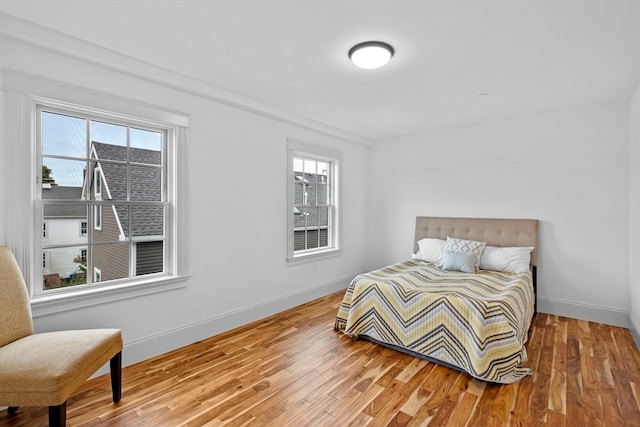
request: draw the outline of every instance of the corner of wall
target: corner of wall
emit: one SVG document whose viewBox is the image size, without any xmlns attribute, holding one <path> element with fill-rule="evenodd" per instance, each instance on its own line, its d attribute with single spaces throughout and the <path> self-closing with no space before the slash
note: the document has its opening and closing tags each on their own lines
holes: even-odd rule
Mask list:
<svg viewBox="0 0 640 427">
<path fill-rule="evenodd" d="M 640 323 L 637 319 L 633 314 L 634 313 L 630 313 L 630 328 L 629 328 L 632 336 L 638 349 L 639 351 L 640 349 Z"/>
</svg>

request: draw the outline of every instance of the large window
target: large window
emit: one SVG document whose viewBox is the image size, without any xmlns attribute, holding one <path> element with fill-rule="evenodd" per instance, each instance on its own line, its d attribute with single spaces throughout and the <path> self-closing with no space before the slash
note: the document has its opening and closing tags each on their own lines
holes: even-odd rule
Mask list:
<svg viewBox="0 0 640 427">
<path fill-rule="evenodd" d="M 67 109 L 52 105 L 39 104 L 36 111 L 38 163 L 35 170 L 42 171 L 36 193 L 36 218 L 44 232 L 37 245 L 45 260 L 37 294 L 61 288 L 98 286 L 153 274 L 160 275 L 167 272 L 169 239 L 167 219 L 172 206 L 168 197 L 166 183 L 169 170 L 167 143 L 172 128 L 133 118 L 107 115 L 81 109 Z"/>
<path fill-rule="evenodd" d="M 289 261 L 308 259 L 335 253 L 340 250 L 339 237 L 339 185 L 340 153 L 322 148 L 294 141 L 289 141 L 288 146 L 288 219 L 288 257 Z"/>
<path fill-rule="evenodd" d="M 23 273 L 30 295 L 32 314 L 36 317 L 181 288 L 188 285 L 188 259 L 182 255 L 187 245 L 185 207 L 188 193 L 185 156 L 188 138 L 189 116 L 184 113 L 139 101 L 41 78 L 3 70 L 0 74 L 3 83 L 1 116 L 3 125 L 0 161 L 0 179 L 7 184 L 0 191 L 0 216 L 5 224 L 12 224 L 0 230 L 1 241 L 11 248 Z"/>
</svg>

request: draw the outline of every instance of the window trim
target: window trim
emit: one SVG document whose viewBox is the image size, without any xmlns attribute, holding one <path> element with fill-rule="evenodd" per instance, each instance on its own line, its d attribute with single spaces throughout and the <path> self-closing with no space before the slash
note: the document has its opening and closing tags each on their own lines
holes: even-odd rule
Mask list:
<svg viewBox="0 0 640 427">
<path fill-rule="evenodd" d="M 101 205 L 93 205 L 94 219 L 93 217 L 94 230 L 102 230 L 102 216 L 103 206 Z"/>
<path fill-rule="evenodd" d="M 3 141 L 25 141 L 21 144 L 2 144 L 4 155 L 0 157 L 0 175 L 17 183 L 10 193 L 7 189 L 0 189 L 0 199 L 11 200 L 11 209 L 7 203 L 0 204 L 0 215 L 14 226 L 0 230 L 4 243 L 11 247 L 25 278 L 31 299 L 32 315 L 36 317 L 182 288 L 188 285 L 188 259 L 177 254 L 186 253 L 187 241 L 186 231 L 188 226 L 184 212 L 187 205 L 187 193 L 186 154 L 189 118 L 187 114 L 90 89 L 5 69 L 0 71 L 0 79 L 4 84 L 1 96 L 3 103 L 0 113 L 5 126 L 0 136 Z M 37 277 L 41 268 L 41 256 L 38 252 L 42 246 L 42 234 L 33 226 L 39 223 L 34 212 L 42 206 L 35 197 L 42 171 L 36 170 L 36 158 L 37 130 L 35 124 L 37 105 L 42 103 L 63 109 L 76 109 L 104 116 L 108 114 L 115 120 L 135 118 L 172 129 L 173 133 L 167 145 L 167 155 L 170 160 L 167 177 L 167 200 L 173 201 L 167 220 L 172 227 L 166 231 L 174 243 L 167 253 L 167 264 L 171 270 L 164 274 L 138 280 L 108 281 L 109 285 L 35 295 L 34 290 L 34 281 L 41 283 L 42 277 Z"/>
<path fill-rule="evenodd" d="M 291 139 L 287 139 L 287 146 L 287 216 L 287 250 L 286 259 L 289 266 L 339 256 L 343 252 L 341 241 L 341 221 L 342 215 L 341 190 L 342 152 L 328 148 Z M 332 169 L 331 174 L 332 179 L 330 195 L 331 224 L 329 228 L 331 232 L 328 240 L 333 244 L 329 247 L 300 251 L 294 251 L 294 237 L 295 227 L 293 214 L 294 204 L 294 184 L 295 174 L 293 168 L 293 159 L 297 156 L 330 163 Z"/>
<path fill-rule="evenodd" d="M 95 181 L 94 190 L 94 196 L 96 200 L 102 200 L 102 181 L 103 183 L 102 174 L 102 170 L 100 166 L 98 166 L 94 168 L 94 183 Z"/>
</svg>

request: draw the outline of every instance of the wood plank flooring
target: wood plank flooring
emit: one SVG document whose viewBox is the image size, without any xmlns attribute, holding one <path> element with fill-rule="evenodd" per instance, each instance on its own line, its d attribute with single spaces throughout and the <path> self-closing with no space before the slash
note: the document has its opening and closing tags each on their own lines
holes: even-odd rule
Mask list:
<svg viewBox="0 0 640 427">
<path fill-rule="evenodd" d="M 473 379 L 468 375 L 361 340 L 353 340 L 333 330 L 334 318 L 343 293 L 339 292 L 259 321 L 126 368 L 123 372 L 123 399 L 117 404 L 112 403 L 108 375 L 90 380 L 68 401 L 68 426 L 333 426 L 543 426 L 640 426 L 640 355 L 628 330 L 590 322 L 542 314 L 535 316 L 528 343 L 529 363 L 536 373 L 512 385 L 489 384 Z M 22 407 L 13 418 L 0 411 L 0 426 L 47 426 L 47 408 Z"/>
</svg>

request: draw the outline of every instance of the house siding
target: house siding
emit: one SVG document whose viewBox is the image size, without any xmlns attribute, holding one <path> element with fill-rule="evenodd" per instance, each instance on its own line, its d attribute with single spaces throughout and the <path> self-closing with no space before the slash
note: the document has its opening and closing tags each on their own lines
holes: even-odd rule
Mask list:
<svg viewBox="0 0 640 427">
<path fill-rule="evenodd" d="M 102 275 L 101 280 L 103 281 L 128 277 L 129 273 L 129 252 L 128 243 L 119 243 L 120 232 L 114 212 L 114 208 L 110 205 L 104 205 L 102 211 L 102 225 L 101 230 L 93 230 L 93 239 L 95 243 L 112 242 L 111 244 L 102 244 L 94 245 L 92 251 L 92 259 L 94 267 L 100 269 Z"/>
</svg>

